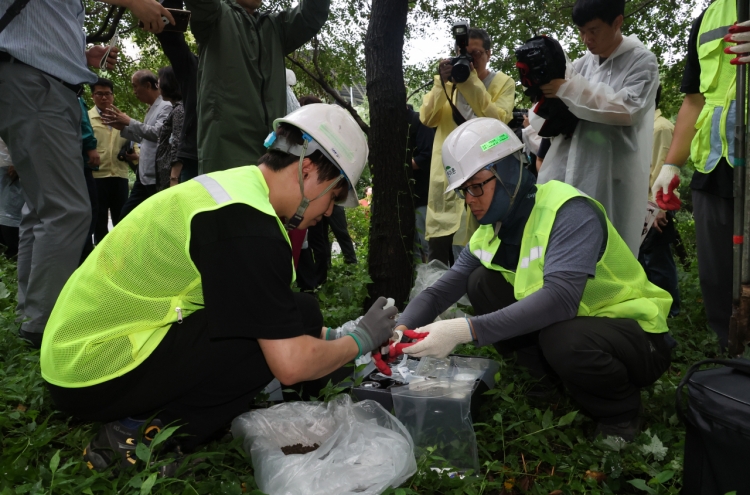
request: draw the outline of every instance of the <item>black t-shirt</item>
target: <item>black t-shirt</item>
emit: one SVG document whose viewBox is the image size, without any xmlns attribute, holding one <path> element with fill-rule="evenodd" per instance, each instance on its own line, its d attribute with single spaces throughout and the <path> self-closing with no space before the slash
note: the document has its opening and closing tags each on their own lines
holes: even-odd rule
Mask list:
<svg viewBox="0 0 750 495">
<path fill-rule="evenodd" d="M 292 338 L 305 334 L 302 320 L 291 289 L 292 265 L 291 248 L 280 230 L 276 218 L 244 204 L 235 204 L 194 215 L 191 225 L 190 256 L 201 275 L 205 309 L 214 338 L 281 339 Z"/>
<path fill-rule="evenodd" d="M 690 184 L 691 189 L 706 192 L 724 198 L 733 198 L 733 170 L 725 158 L 721 158 L 714 170 L 707 174 L 695 171 Z M 705 14 L 705 10 L 692 24 L 688 45 L 688 50 L 685 69 L 680 90 L 685 94 L 693 94 L 700 93 L 700 84 L 701 70 L 697 46 L 698 36 L 703 18 Z"/>
</svg>

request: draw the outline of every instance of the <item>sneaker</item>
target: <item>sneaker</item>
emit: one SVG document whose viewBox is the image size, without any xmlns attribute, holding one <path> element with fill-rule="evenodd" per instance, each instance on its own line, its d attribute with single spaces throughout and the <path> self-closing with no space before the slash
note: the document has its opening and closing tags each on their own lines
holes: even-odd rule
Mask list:
<svg viewBox="0 0 750 495">
<path fill-rule="evenodd" d="M 35 333 L 26 331 L 19 327 L 18 334 L 19 339 L 27 343 L 29 347 L 36 349 L 40 349 L 41 347 L 43 335 L 42 333 Z"/>
<path fill-rule="evenodd" d="M 97 435 L 84 449 L 83 456 L 89 468 L 98 471 L 102 471 L 115 462 L 119 462 L 119 467 L 124 468 L 136 464 L 137 460 L 135 451 L 139 436 L 147 446 L 163 428 L 162 422 L 155 418 L 144 429 L 145 421 L 128 419 L 111 422 L 102 426 Z"/>
<path fill-rule="evenodd" d="M 614 424 L 609 424 L 597 423 L 597 424 L 593 434 L 594 439 L 600 435 L 604 438 L 611 437 L 617 437 L 621 438 L 626 442 L 632 442 L 641 431 L 643 424 L 643 418 L 640 414 L 630 420 Z"/>
</svg>

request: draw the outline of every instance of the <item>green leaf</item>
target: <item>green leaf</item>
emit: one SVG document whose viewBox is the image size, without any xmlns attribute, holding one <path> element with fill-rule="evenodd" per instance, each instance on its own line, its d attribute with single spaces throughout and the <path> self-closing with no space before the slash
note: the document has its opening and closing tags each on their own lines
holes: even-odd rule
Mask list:
<svg viewBox="0 0 750 495">
<path fill-rule="evenodd" d="M 402 488 L 397 488 L 394 495 L 405 495 L 406 493 L 406 491 Z"/>
<path fill-rule="evenodd" d="M 10 293 L 7 288 L 5 284 L 6 283 L 0 282 L 0 299 L 5 299 L 9 297 Z"/>
<path fill-rule="evenodd" d="M 94 495 L 94 494 L 91 489 L 92 488 L 87 488 L 81 491 L 83 492 L 80 493 L 87 495 Z"/>
<path fill-rule="evenodd" d="M 655 495 L 658 493 L 653 489 L 648 486 L 644 480 L 640 479 L 636 479 L 634 480 L 628 480 L 627 482 L 637 488 L 650 494 Z"/>
<path fill-rule="evenodd" d="M 151 493 L 151 490 L 156 481 L 157 477 L 157 473 L 152 473 L 144 482 L 141 486 L 140 493 L 142 495 L 147 495 Z"/>
<path fill-rule="evenodd" d="M 150 455 L 150 449 L 143 443 L 139 442 L 136 446 L 135 451 L 137 458 L 145 462 L 149 461 Z"/>
<path fill-rule="evenodd" d="M 542 420 L 542 428 L 546 429 L 552 426 L 553 414 L 551 410 L 547 409 L 544 414 Z"/>
<path fill-rule="evenodd" d="M 573 411 L 560 418 L 558 422 L 558 426 L 563 427 L 561 426 L 566 426 L 572 424 L 578 412 L 579 411 Z"/>
<path fill-rule="evenodd" d="M 151 448 L 152 450 L 157 446 L 165 441 L 172 436 L 172 435 L 180 426 L 172 426 L 165 429 L 159 432 L 151 443 Z"/>
<path fill-rule="evenodd" d="M 674 474 L 674 471 L 670 470 L 666 470 L 666 471 L 661 472 L 654 477 L 649 483 L 650 484 L 654 484 L 650 482 L 652 481 L 661 484 L 662 484 L 668 481 L 673 478 Z"/>
<path fill-rule="evenodd" d="M 56 472 L 60 462 L 60 451 L 58 450 L 53 456 L 50 462 L 49 466 L 52 473 L 53 474 Z"/>
</svg>

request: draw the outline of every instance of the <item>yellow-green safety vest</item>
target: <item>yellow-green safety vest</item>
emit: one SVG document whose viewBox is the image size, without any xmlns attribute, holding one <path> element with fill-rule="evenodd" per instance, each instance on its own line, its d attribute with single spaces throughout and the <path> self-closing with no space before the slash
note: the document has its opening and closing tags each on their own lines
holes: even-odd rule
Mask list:
<svg viewBox="0 0 750 495">
<path fill-rule="evenodd" d="M 649 282 L 643 269 L 611 223 L 607 220 L 608 239 L 604 254 L 596 266 L 595 277 L 587 281 L 578 310 L 577 316 L 635 319 L 644 331 L 651 333 L 663 333 L 668 331 L 666 319 L 673 300 L 667 292 Z M 558 210 L 568 201 L 577 197 L 585 197 L 599 208 L 606 219 L 606 213 L 601 205 L 569 185 L 558 181 L 551 181 L 538 187 L 534 207 L 524 229 L 519 259 L 515 272 L 491 263 L 502 242 L 495 237 L 493 225 L 483 225 L 474 234 L 469 245 L 470 250 L 486 268 L 502 272 L 507 281 L 513 285 L 516 299 L 521 300 L 542 288 L 544 283 L 544 262 L 549 240 Z"/>
<path fill-rule="evenodd" d="M 135 368 L 153 352 L 174 323 L 204 307 L 201 277 L 190 256 L 190 230 L 192 218 L 198 213 L 215 210 L 233 204 L 246 204 L 277 219 L 279 228 L 289 243 L 287 233 L 269 201 L 269 190 L 261 171 L 255 166 L 246 166 L 200 176 L 190 181 L 154 195 L 124 218 L 104 239 L 66 283 L 56 303 L 46 327 L 41 350 L 41 373 L 46 382 L 63 387 L 74 388 L 91 386 L 120 376 Z"/>
<path fill-rule="evenodd" d="M 723 39 L 737 19 L 736 8 L 736 0 L 717 0 L 705 12 L 698 35 L 697 48 L 700 64 L 700 90 L 706 101 L 695 125 L 697 133 L 691 144 L 691 157 L 697 172 L 708 173 L 714 170 L 721 158 L 725 158 L 731 167 L 735 165 L 734 141 L 736 118 L 736 68 L 730 64 L 731 57 L 724 53 L 725 47 L 735 45 Z"/>
</svg>

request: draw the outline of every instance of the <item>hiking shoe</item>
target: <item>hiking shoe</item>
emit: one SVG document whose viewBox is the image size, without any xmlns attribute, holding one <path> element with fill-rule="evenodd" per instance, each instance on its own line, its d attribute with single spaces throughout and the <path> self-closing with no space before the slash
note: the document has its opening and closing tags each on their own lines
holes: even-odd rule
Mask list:
<svg viewBox="0 0 750 495">
<path fill-rule="evenodd" d="M 27 343 L 29 347 L 36 349 L 40 349 L 42 342 L 43 334 L 41 333 L 28 332 L 19 327 L 18 334 L 19 339 Z"/>
<path fill-rule="evenodd" d="M 600 435 L 604 438 L 611 437 L 617 437 L 621 438 L 626 442 L 632 442 L 641 431 L 643 424 L 643 419 L 640 413 L 639 415 L 630 420 L 614 424 L 604 424 L 600 422 L 597 425 L 592 436 L 595 438 Z"/>
<path fill-rule="evenodd" d="M 84 449 L 83 456 L 89 468 L 98 471 L 102 471 L 115 462 L 119 462 L 119 467 L 124 468 L 136 464 L 137 460 L 135 452 L 139 437 L 147 446 L 163 428 L 162 422 L 154 418 L 144 429 L 145 421 L 132 420 L 128 419 L 111 422 L 102 426 L 97 435 Z"/>
</svg>

